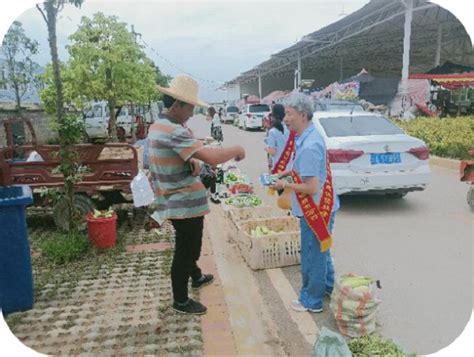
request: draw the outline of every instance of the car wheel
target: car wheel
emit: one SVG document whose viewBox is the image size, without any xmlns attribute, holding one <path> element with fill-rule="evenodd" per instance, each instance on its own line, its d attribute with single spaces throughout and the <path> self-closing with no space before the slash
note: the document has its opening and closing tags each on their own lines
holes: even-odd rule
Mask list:
<svg viewBox="0 0 474 357">
<path fill-rule="evenodd" d="M 395 199 L 400 199 L 406 196 L 407 194 L 407 192 L 402 192 L 404 193 L 390 193 L 386 194 L 387 199 L 388 198 Z"/>
<path fill-rule="evenodd" d="M 78 214 L 78 218 L 77 227 L 80 231 L 84 231 L 87 227 L 87 223 L 85 219 L 86 214 L 96 208 L 90 197 L 80 194 L 74 194 L 74 204 Z M 70 217 L 68 209 L 68 203 L 65 197 L 61 197 L 56 203 L 53 208 L 53 217 L 56 225 L 60 230 L 65 231 L 69 231 L 69 225 Z"/>
<path fill-rule="evenodd" d="M 474 210 L 474 187 L 471 185 L 468 191 L 467 196 L 467 202 L 470 207 L 471 210 Z"/>
</svg>

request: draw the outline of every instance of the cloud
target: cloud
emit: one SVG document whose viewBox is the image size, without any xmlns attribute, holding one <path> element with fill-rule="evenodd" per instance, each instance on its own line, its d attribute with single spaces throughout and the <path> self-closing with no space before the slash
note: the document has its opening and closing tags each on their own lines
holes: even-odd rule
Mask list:
<svg viewBox="0 0 474 357">
<path fill-rule="evenodd" d="M 146 49 L 147 54 L 166 74 L 175 75 L 184 70 L 197 76 L 203 88 L 203 99 L 213 101 L 224 94 L 213 90 L 219 84 L 201 80 L 200 78 L 220 82 L 230 80 L 243 72 L 268 59 L 272 54 L 292 45 L 299 38 L 337 20 L 343 4 L 345 12 L 349 13 L 363 6 L 369 0 L 345 0 L 336 2 L 328 1 L 262 1 L 252 2 L 246 1 L 196 2 L 136 2 L 86 1 L 80 9 L 68 5 L 62 12 L 58 25 L 58 38 L 60 59 L 67 59 L 65 47 L 69 42 L 68 37 L 75 32 L 82 16 L 90 17 L 99 10 L 107 15 L 115 15 L 122 21 L 134 26 L 135 30 L 147 44 L 173 65 L 153 53 L 150 48 Z M 18 18 L 23 24 L 27 35 L 40 43 L 40 54 L 34 59 L 43 66 L 50 61 L 46 25 L 37 9 L 32 7 Z"/>
</svg>

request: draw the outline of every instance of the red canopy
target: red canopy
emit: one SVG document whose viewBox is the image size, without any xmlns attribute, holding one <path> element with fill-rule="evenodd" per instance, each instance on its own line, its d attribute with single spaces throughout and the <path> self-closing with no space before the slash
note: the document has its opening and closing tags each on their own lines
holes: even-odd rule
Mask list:
<svg viewBox="0 0 474 357">
<path fill-rule="evenodd" d="M 451 90 L 460 88 L 466 86 L 470 86 L 474 85 L 474 73 L 459 73 L 457 74 L 418 74 L 410 75 L 409 79 L 428 79 L 433 81 L 446 88 Z"/>
</svg>

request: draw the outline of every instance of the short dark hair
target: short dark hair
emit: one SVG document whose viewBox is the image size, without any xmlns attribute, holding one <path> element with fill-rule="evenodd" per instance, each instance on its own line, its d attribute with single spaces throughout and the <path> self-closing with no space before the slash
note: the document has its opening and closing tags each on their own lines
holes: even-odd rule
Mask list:
<svg viewBox="0 0 474 357">
<path fill-rule="evenodd" d="M 178 103 L 178 105 L 182 107 L 187 104 L 188 103 L 186 103 L 175 98 L 167 94 L 163 94 L 163 98 L 162 99 L 164 106 L 166 109 L 170 109 L 172 105 L 176 102 Z"/>
</svg>

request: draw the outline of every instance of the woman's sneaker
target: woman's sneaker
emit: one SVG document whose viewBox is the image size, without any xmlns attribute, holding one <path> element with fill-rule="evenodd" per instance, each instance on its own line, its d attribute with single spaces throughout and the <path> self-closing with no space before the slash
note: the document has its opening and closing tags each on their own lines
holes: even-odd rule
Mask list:
<svg viewBox="0 0 474 357">
<path fill-rule="evenodd" d="M 195 301 L 191 299 L 187 299 L 189 300 L 186 303 L 182 304 L 175 302 L 173 303 L 172 308 L 175 311 L 179 313 L 184 314 L 202 315 L 206 313 L 207 312 L 207 308 L 199 302 Z"/>
</svg>

